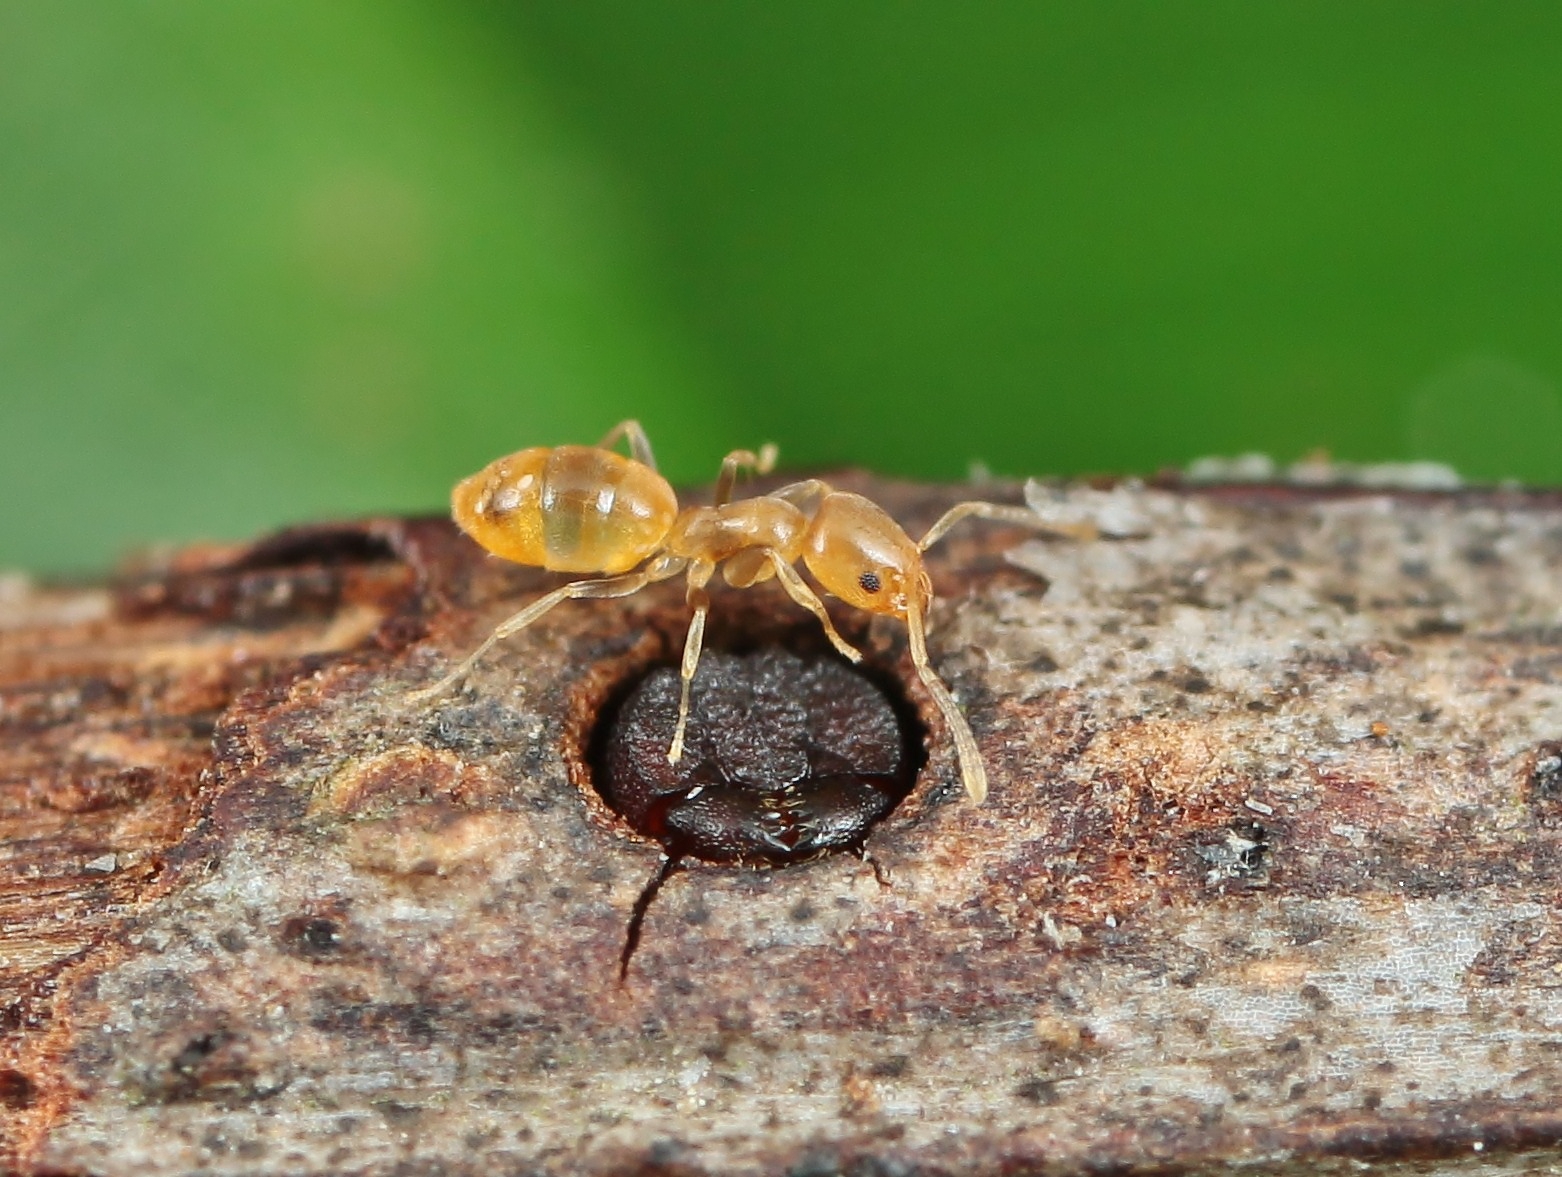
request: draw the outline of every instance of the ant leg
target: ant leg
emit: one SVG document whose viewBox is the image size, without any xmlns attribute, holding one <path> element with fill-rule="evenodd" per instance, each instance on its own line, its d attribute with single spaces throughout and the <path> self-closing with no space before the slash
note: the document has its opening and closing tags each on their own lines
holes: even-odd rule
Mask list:
<svg viewBox="0 0 1562 1177">
<path fill-rule="evenodd" d="M 630 455 L 634 460 L 655 470 L 656 464 L 648 437 L 638 420 L 628 419 L 621 422 L 606 434 L 598 444 L 599 449 L 609 449 L 621 439 L 627 439 Z"/>
<path fill-rule="evenodd" d="M 773 470 L 778 454 L 778 448 L 772 443 L 765 443 L 757 453 L 749 450 L 734 450 L 724 458 L 716 485 L 714 497 L 714 506 L 722 506 L 729 502 L 739 470 L 746 467 L 761 475 L 768 474 Z"/>
<path fill-rule="evenodd" d="M 775 574 L 769 560 L 769 549 L 757 548 L 746 548 L 729 557 L 721 566 L 723 577 L 730 586 L 737 588 L 746 588 L 770 579 Z"/>
<path fill-rule="evenodd" d="M 955 524 L 970 516 L 995 521 L 1015 524 L 1083 541 L 1092 541 L 1098 538 L 1098 530 L 1094 525 L 1086 523 L 1074 525 L 1047 523 L 1028 507 L 1004 505 L 978 501 L 972 501 L 959 504 L 951 508 L 931 527 L 918 544 L 918 551 L 925 551 L 944 536 Z"/>
<path fill-rule="evenodd" d="M 604 579 L 573 582 L 545 595 L 497 626 L 484 642 L 449 673 L 433 685 L 410 693 L 409 700 L 415 703 L 425 702 L 442 694 L 462 681 L 486 652 L 499 642 L 520 631 L 563 601 L 571 599 L 623 597 L 634 593 L 654 582 L 666 579 L 682 571 L 685 562 L 680 558 L 663 556 L 641 571 Z"/>
<path fill-rule="evenodd" d="M 820 499 L 833 492 L 833 488 L 827 483 L 818 479 L 806 479 L 786 485 L 771 493 L 770 497 L 778 498 L 799 507 L 811 500 Z"/>
<path fill-rule="evenodd" d="M 687 598 L 694 611 L 687 633 L 681 668 L 681 690 L 678 717 L 673 738 L 667 755 L 669 763 L 676 764 L 681 758 L 690 703 L 692 682 L 701 654 L 705 622 L 710 602 L 705 587 L 714 571 L 713 562 L 702 560 L 693 563 L 689 568 Z"/>
<path fill-rule="evenodd" d="M 929 663 L 922 615 L 919 607 L 913 606 L 906 613 L 912 659 L 919 676 L 950 728 L 954 739 L 963 782 L 971 802 L 980 804 L 985 798 L 988 790 L 987 776 L 977 744 L 966 720 L 950 693 Z"/>
<path fill-rule="evenodd" d="M 777 578 L 795 602 L 814 613 L 821 623 L 827 637 L 837 651 L 854 663 L 860 662 L 862 658 L 861 652 L 845 641 L 837 632 L 821 600 L 776 549 L 766 549 L 765 552 L 775 570 Z"/>
</svg>

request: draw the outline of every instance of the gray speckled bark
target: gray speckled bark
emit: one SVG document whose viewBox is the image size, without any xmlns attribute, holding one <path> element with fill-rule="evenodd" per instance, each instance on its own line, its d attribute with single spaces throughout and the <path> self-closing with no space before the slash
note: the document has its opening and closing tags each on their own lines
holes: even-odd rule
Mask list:
<svg viewBox="0 0 1562 1177">
<path fill-rule="evenodd" d="M 562 608 L 483 664 L 466 691 L 425 709 L 403 699 L 548 579 L 481 559 L 442 524 L 390 522 L 302 533 L 245 551 L 206 554 L 121 591 L 112 622 L 47 611 L 36 594 L 0 640 L 0 725 L 10 723 L 3 832 L 16 879 L 44 863 L 77 881 L 11 893 L 0 944 L 9 1015 L 0 1042 L 0 1093 L 12 1113 L 4 1142 L 25 1172 L 1027 1173 L 1330 1169 L 1377 1158 L 1397 1172 L 1519 1173 L 1556 1162 L 1562 1113 L 1562 502 L 1549 496 L 1034 488 L 1043 512 L 1095 518 L 1126 537 L 1074 545 L 973 524 L 936 550 L 933 658 L 969 715 L 993 779 L 987 805 L 967 805 L 936 713 L 917 689 L 896 627 L 836 613 L 843 632 L 904 683 L 930 731 L 930 760 L 912 797 L 869 840 L 874 866 L 845 855 L 772 872 L 700 866 L 672 877 L 653 906 L 626 985 L 616 973 L 628 912 L 660 859 L 590 791 L 585 751 L 596 715 L 629 676 L 675 655 L 685 618 L 679 587 Z M 817 643 L 813 622 L 770 589 L 716 594 L 712 641 Z M 916 530 L 959 494 L 846 478 Z M 97 781 L 142 769 L 144 787 L 77 810 L 90 825 L 42 821 L 82 789 L 89 760 Z M 49 911 L 78 901 L 93 927 L 54 955 L 44 949 Z M 77 765 L 40 794 L 36 776 L 53 755 Z M 112 892 L 125 863 L 154 864 Z"/>
</svg>

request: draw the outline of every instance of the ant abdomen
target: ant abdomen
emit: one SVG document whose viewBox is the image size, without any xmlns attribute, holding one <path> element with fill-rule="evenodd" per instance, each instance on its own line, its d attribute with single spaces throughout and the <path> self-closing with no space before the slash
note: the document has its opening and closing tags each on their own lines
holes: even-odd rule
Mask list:
<svg viewBox="0 0 1562 1177">
<path fill-rule="evenodd" d="M 499 459 L 457 485 L 452 496 L 454 519 L 463 531 L 491 553 L 514 562 L 560 572 L 622 573 L 634 568 L 659 549 L 678 515 L 676 496 L 665 478 L 645 464 L 603 448 L 567 445 L 526 449 Z"/>
</svg>

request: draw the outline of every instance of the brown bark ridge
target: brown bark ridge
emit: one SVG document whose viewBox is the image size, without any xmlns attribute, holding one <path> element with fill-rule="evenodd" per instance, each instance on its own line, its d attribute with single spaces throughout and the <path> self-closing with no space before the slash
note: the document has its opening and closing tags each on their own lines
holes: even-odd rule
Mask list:
<svg viewBox="0 0 1562 1177">
<path fill-rule="evenodd" d="M 52 590 L 0 579 L 0 1149 L 18 1174 L 286 1173 L 1006 1174 L 1343 1171 L 1372 1160 L 1395 1172 L 1519 1173 L 1558 1163 L 1562 1135 L 1562 496 L 1519 492 L 1428 493 L 1172 486 L 1038 489 L 1058 509 L 1127 511 L 1138 523 L 1096 543 L 1050 542 L 975 522 L 933 551 L 933 660 L 970 718 L 993 782 L 986 805 L 967 804 L 945 733 L 910 669 L 903 630 L 837 609 L 836 623 L 921 715 L 927 756 L 911 795 L 851 853 L 768 871 L 695 864 L 670 876 L 649 908 L 626 981 L 618 973 L 628 917 L 662 858 L 592 791 L 588 753 L 598 719 L 639 672 L 675 661 L 687 614 L 676 582 L 622 600 L 567 603 L 493 653 L 463 690 L 416 708 L 405 699 L 554 578 L 487 559 L 445 521 L 392 519 L 296 529 L 249 546 L 191 549 L 104 588 Z M 817 624 L 772 586 L 715 593 L 712 646 L 818 645 Z M 845 475 L 916 532 L 969 491 Z"/>
</svg>

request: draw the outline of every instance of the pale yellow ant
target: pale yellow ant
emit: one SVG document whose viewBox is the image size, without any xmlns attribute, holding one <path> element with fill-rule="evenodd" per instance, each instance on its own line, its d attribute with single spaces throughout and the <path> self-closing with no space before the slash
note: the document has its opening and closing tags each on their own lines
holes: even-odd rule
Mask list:
<svg viewBox="0 0 1562 1177">
<path fill-rule="evenodd" d="M 611 430 L 597 446 L 534 447 L 498 459 L 454 487 L 453 516 L 459 527 L 490 553 L 516 563 L 561 572 L 611 574 L 564 585 L 538 599 L 499 625 L 468 657 L 432 686 L 414 693 L 414 700 L 429 700 L 461 682 L 492 645 L 522 630 L 565 599 L 626 597 L 657 581 L 685 574 L 692 615 L 682 656 L 680 710 L 667 758 L 675 764 L 682 755 L 692 682 L 699 662 L 709 601 L 707 585 L 719 565 L 729 586 L 748 587 L 775 577 L 791 598 L 817 616 L 834 648 L 855 663 L 862 657 L 835 629 L 821 600 L 793 568 L 800 560 L 824 588 L 847 604 L 906 622 L 913 665 L 953 734 L 965 789 L 974 803 L 986 798 L 987 779 L 976 742 L 960 710 L 929 662 L 924 631 L 933 591 L 921 555 L 959 520 L 974 516 L 1038 528 L 1045 525 L 1028 509 L 981 502 L 964 502 L 949 509 L 916 544 L 888 514 L 864 496 L 835 490 L 818 479 L 794 483 L 768 494 L 732 502 L 731 494 L 740 470 L 769 473 L 776 458 L 775 446 L 732 451 L 723 460 L 712 504 L 679 509 L 673 489 L 657 471 L 649 440 L 639 423 L 628 419 Z M 626 458 L 610 447 L 626 440 L 631 456 Z"/>
</svg>

